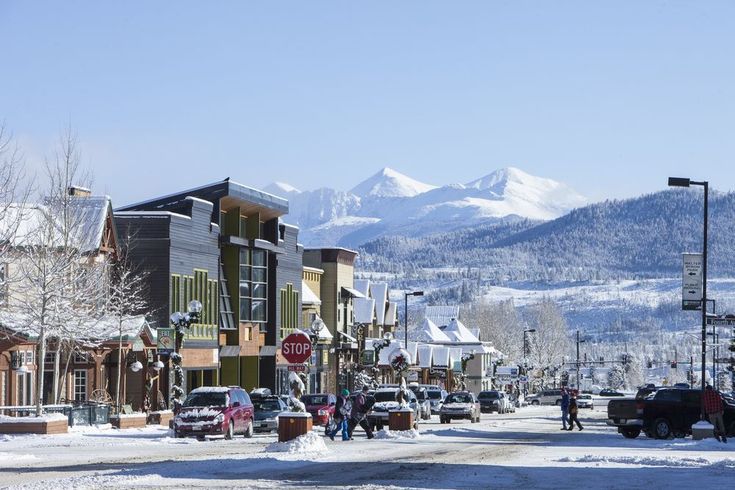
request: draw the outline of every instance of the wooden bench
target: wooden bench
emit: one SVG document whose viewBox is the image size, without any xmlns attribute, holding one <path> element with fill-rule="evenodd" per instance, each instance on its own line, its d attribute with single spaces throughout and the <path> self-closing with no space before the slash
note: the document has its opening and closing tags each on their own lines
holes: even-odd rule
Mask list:
<svg viewBox="0 0 735 490">
<path fill-rule="evenodd" d="M 40 434 L 59 434 L 68 432 L 68 419 L 53 419 L 52 420 L 38 421 L 20 422 L 4 423 L 0 422 L 0 433 L 9 434 L 27 433 Z"/>
</svg>

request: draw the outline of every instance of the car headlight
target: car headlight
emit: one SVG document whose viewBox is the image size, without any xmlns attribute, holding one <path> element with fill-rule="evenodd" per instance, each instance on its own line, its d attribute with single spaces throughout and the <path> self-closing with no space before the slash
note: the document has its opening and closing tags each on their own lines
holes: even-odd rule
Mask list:
<svg viewBox="0 0 735 490">
<path fill-rule="evenodd" d="M 221 413 L 217 415 L 214 420 L 215 423 L 223 423 L 225 418 L 223 413 Z"/>
<path fill-rule="evenodd" d="M 179 416 L 176 416 L 174 419 L 174 425 L 179 425 L 183 423 L 183 419 Z"/>
</svg>

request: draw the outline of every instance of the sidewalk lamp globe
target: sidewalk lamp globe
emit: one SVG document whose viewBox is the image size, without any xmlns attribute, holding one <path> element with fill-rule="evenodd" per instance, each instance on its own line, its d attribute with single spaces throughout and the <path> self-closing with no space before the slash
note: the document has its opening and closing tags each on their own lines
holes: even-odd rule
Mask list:
<svg viewBox="0 0 735 490">
<path fill-rule="evenodd" d="M 383 335 L 383 339 L 387 341 L 392 341 L 393 337 L 393 334 L 390 332 L 385 332 Z"/>
<path fill-rule="evenodd" d="M 197 300 L 193 300 L 188 303 L 188 312 L 192 314 L 198 315 L 201 313 L 202 309 L 202 303 Z"/>
<path fill-rule="evenodd" d="M 160 371 L 164 366 L 163 362 L 159 360 L 158 360 L 152 364 L 152 368 L 156 371 Z"/>
<path fill-rule="evenodd" d="M 142 363 L 139 361 L 135 361 L 130 365 L 130 369 L 134 372 L 139 372 L 143 367 Z"/>
<path fill-rule="evenodd" d="M 170 319 L 171 323 L 177 325 L 184 319 L 185 315 L 178 311 L 171 314 Z"/>
</svg>

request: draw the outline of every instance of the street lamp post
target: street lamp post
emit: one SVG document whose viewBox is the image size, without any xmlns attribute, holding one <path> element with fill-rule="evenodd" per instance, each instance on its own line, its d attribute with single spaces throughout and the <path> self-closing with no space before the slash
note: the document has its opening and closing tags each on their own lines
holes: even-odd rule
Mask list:
<svg viewBox="0 0 735 490">
<path fill-rule="evenodd" d="M 580 349 L 579 344 L 585 342 L 584 338 L 580 340 L 580 333 L 578 329 L 576 332 L 576 388 L 579 392 L 580 390 Z"/>
<path fill-rule="evenodd" d="M 202 307 L 201 301 L 196 300 L 192 300 L 187 304 L 188 309 L 188 313 L 175 312 L 170 316 L 170 321 L 175 330 L 175 334 L 174 351 L 170 357 L 174 367 L 174 383 L 171 389 L 171 393 L 174 407 L 174 412 L 177 413 L 182 402 L 180 398 L 184 393 L 183 387 L 184 381 L 184 375 L 182 365 L 182 357 L 179 352 L 182 346 L 185 332 L 190 328 L 191 324 L 198 323 Z"/>
<path fill-rule="evenodd" d="M 528 353 L 527 346 L 527 333 L 535 333 L 537 329 L 524 329 L 523 334 L 523 355 L 524 371 L 524 375 L 527 376 L 527 351 Z M 524 385 L 524 398 L 527 394 L 528 381 Z"/>
<path fill-rule="evenodd" d="M 688 178 L 669 177 L 668 182 L 668 186 L 681 187 L 689 187 L 692 185 L 702 186 L 704 190 L 703 221 L 702 278 L 702 299 L 700 307 L 701 311 L 701 342 L 702 346 L 701 361 L 701 388 L 704 393 L 705 386 L 706 362 L 706 341 L 707 295 L 707 253 L 708 231 L 708 181 L 693 181 Z M 700 411 L 702 420 L 706 420 L 704 409 L 703 403 Z"/>
<path fill-rule="evenodd" d="M 414 291 L 412 292 L 404 292 L 404 312 L 405 334 L 405 343 L 404 348 L 408 349 L 408 305 L 408 296 L 423 296 L 425 291 Z"/>
</svg>

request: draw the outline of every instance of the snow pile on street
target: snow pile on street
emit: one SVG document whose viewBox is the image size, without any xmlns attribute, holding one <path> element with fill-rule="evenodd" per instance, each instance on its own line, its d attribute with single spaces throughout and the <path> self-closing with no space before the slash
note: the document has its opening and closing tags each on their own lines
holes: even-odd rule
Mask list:
<svg viewBox="0 0 735 490">
<path fill-rule="evenodd" d="M 37 461 L 38 457 L 34 455 L 30 454 L 21 454 L 5 452 L 0 452 L 0 466 L 13 466 L 19 463 Z"/>
<path fill-rule="evenodd" d="M 72 426 L 68 429 L 70 433 L 95 433 L 102 430 L 112 430 L 112 425 L 108 423 L 106 424 L 84 425 L 80 425 Z"/>
<path fill-rule="evenodd" d="M 559 462 L 570 463 L 596 463 L 597 466 L 613 464 L 658 467 L 707 467 L 730 468 L 735 468 L 735 459 L 729 458 L 719 461 L 713 462 L 705 458 L 657 457 L 649 456 L 604 456 L 585 455 L 585 456 L 572 458 L 567 457 L 556 460 Z"/>
<path fill-rule="evenodd" d="M 384 429 L 375 433 L 375 439 L 387 439 L 391 440 L 402 439 L 416 439 L 420 437 L 418 430 L 414 429 L 402 431 L 392 431 L 388 429 Z"/>
<path fill-rule="evenodd" d="M 308 455 L 313 454 L 317 455 L 325 453 L 329 451 L 322 437 L 315 432 L 310 432 L 290 441 L 284 442 L 275 442 L 268 445 L 265 449 L 266 452 L 279 452 L 283 453 Z"/>
</svg>

